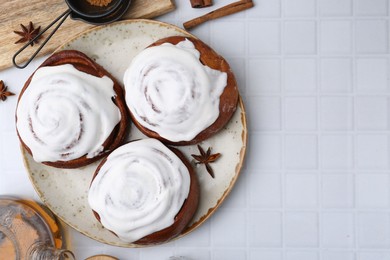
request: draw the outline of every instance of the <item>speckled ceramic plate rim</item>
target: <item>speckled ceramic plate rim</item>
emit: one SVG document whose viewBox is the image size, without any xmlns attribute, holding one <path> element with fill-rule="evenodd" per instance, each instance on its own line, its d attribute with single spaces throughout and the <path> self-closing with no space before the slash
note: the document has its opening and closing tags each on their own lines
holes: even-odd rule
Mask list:
<svg viewBox="0 0 390 260">
<path fill-rule="evenodd" d="M 241 110 L 241 121 L 243 129 L 241 135 L 242 146 L 239 153 L 239 161 L 235 168 L 235 173 L 229 185 L 219 199 L 214 207 L 209 208 L 208 212 L 190 226 L 185 229 L 182 234 L 175 238 L 174 240 L 179 238 L 193 231 L 213 215 L 213 214 L 220 206 L 232 190 L 240 174 L 244 162 L 248 140 L 247 126 L 247 122 L 245 108 L 242 98 L 240 96 L 238 104 Z M 118 244 L 114 244 L 104 240 L 105 239 L 96 239 L 85 232 L 66 219 L 59 216 L 47 200 L 43 193 L 35 183 L 35 181 L 32 175 L 32 171 L 28 163 L 27 156 L 27 151 L 21 146 L 23 161 L 25 167 L 28 173 L 29 178 L 35 190 L 42 201 L 53 213 L 65 223 L 79 232 L 93 239 L 106 244 L 123 247 L 145 247 L 144 245 L 126 244 L 128 245 Z M 190 37 L 197 37 L 182 29 L 173 25 L 157 21 L 145 19 L 133 19 L 116 22 L 108 25 L 98 26 L 77 34 L 55 50 L 54 53 L 60 51 L 67 45 L 83 36 L 102 29 L 103 28 L 130 23 L 149 23 L 172 28 Z"/>
</svg>

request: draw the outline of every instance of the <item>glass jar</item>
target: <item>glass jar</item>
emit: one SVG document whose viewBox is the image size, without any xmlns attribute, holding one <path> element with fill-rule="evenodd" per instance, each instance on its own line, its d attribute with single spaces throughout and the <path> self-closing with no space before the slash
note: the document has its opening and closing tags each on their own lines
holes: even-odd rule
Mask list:
<svg viewBox="0 0 390 260">
<path fill-rule="evenodd" d="M 32 260 L 59 260 L 74 259 L 74 255 L 70 250 L 62 249 L 66 247 L 62 228 L 60 224 L 52 213 L 42 205 L 34 201 L 10 197 L 0 196 L 0 259 Z"/>
</svg>

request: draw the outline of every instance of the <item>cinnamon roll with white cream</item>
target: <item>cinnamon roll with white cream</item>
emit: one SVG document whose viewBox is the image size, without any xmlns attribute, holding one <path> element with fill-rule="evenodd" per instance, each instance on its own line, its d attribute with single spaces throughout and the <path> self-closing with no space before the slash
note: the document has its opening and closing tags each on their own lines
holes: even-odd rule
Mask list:
<svg viewBox="0 0 390 260">
<path fill-rule="evenodd" d="M 32 155 L 34 160 L 56 167 L 71 168 L 83 166 L 103 157 L 109 150 L 113 150 L 120 145 L 126 136 L 128 121 L 126 108 L 121 87 L 110 74 L 82 53 L 75 51 L 64 51 L 52 55 L 41 65 L 27 81 L 20 95 L 16 112 L 16 124 L 19 137 L 23 145 Z"/>
<path fill-rule="evenodd" d="M 164 142 L 177 145 L 184 145 L 197 143 L 208 138 L 220 130 L 229 120 L 235 111 L 238 100 L 238 90 L 234 76 L 227 62 L 209 47 L 198 39 L 175 36 L 159 40 L 138 54 L 132 61 L 124 76 L 124 81 L 126 96 L 126 102 L 128 106 L 133 120 L 139 129 L 147 136 L 157 138 Z"/>
<path fill-rule="evenodd" d="M 179 235 L 188 224 L 197 209 L 199 190 L 197 178 L 190 164 L 180 152 L 173 148 L 168 148 L 159 141 L 151 138 L 130 142 L 118 148 L 102 161 L 96 171 L 89 190 L 88 201 L 97 218 L 103 226 L 118 236 L 121 240 L 131 243 L 150 245 L 165 242 Z"/>
</svg>

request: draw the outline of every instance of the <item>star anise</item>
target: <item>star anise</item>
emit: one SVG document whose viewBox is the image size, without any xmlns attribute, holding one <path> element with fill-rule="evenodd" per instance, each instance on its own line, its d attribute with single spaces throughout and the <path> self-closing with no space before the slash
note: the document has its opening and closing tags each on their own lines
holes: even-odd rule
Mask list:
<svg viewBox="0 0 390 260">
<path fill-rule="evenodd" d="M 211 147 L 208 148 L 206 153 L 200 145 L 197 145 L 200 155 L 191 154 L 192 157 L 196 160 L 197 160 L 196 164 L 204 164 L 208 173 L 209 173 L 212 178 L 214 178 L 215 177 L 214 172 L 210 165 L 210 163 L 215 162 L 221 155 L 220 153 L 212 154 L 211 153 Z"/>
<path fill-rule="evenodd" d="M 8 91 L 7 90 L 8 87 L 7 87 L 1 79 L 0 82 L 0 100 L 4 101 L 6 100 L 8 96 L 12 96 L 16 94 L 13 93 Z"/>
<path fill-rule="evenodd" d="M 14 44 L 27 42 L 31 40 L 36 36 L 39 34 L 41 26 L 40 26 L 37 28 L 36 29 L 31 21 L 30 20 L 28 28 L 22 24 L 20 24 L 22 31 L 14 31 L 14 33 L 22 37 L 17 41 Z M 40 37 L 38 37 L 35 41 L 31 42 L 31 46 L 35 45 L 34 44 L 34 43 L 38 43 L 38 41 Z"/>
</svg>

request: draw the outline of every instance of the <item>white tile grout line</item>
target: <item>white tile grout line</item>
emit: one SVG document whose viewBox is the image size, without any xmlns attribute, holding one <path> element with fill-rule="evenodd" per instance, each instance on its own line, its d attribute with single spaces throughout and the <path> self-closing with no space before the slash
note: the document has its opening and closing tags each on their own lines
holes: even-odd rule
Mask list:
<svg viewBox="0 0 390 260">
<path fill-rule="evenodd" d="M 356 55 L 356 26 L 355 11 L 355 7 L 353 2 L 351 2 L 352 16 L 352 26 L 351 30 L 352 44 L 351 49 L 352 47 L 352 55 L 351 59 L 352 63 L 352 79 L 351 83 L 352 103 L 350 107 L 351 111 L 350 115 L 352 116 L 351 121 L 352 150 L 351 148 L 352 156 L 352 166 L 351 164 L 352 172 L 351 178 L 352 184 L 352 203 L 353 207 L 351 211 L 353 214 L 353 234 L 354 242 L 353 240 L 354 257 L 356 260 L 358 249 L 358 222 L 356 196 L 356 155 L 355 151 L 356 147 L 356 133 L 355 110 L 355 103 L 357 88 L 357 77 L 356 58 L 355 53 Z"/>
<path fill-rule="evenodd" d="M 317 53 L 316 62 L 316 99 L 316 106 L 317 110 L 316 113 L 316 117 L 317 149 L 317 208 L 318 234 L 317 232 L 318 246 L 318 255 L 320 260 L 322 260 L 322 252 L 323 246 L 322 237 L 323 229 L 322 222 L 323 224 L 322 213 L 322 174 L 321 170 L 323 165 L 322 161 L 321 150 L 320 148 L 322 143 L 321 136 L 321 101 L 321 81 L 322 77 L 321 72 L 321 59 L 320 55 L 321 51 L 321 31 L 320 8 L 320 4 L 316 1 L 316 55 Z"/>
<path fill-rule="evenodd" d="M 280 109 L 281 113 L 280 117 L 281 123 L 280 121 L 281 136 L 280 134 L 281 144 L 281 158 L 279 167 L 281 170 L 280 177 L 281 193 L 281 205 L 282 209 L 281 216 L 281 233 L 282 259 L 286 259 L 286 232 L 285 228 L 286 220 L 286 205 L 285 188 L 286 186 L 284 169 L 285 171 L 285 135 L 283 134 L 285 126 L 285 104 L 284 100 L 285 86 L 284 70 L 285 62 L 283 58 L 284 52 L 284 33 L 285 29 L 284 16 L 284 0 L 279 0 L 280 11 L 280 25 L 279 36 L 280 46 L 279 55 L 280 53 L 279 71 L 281 79 L 279 89 L 280 87 Z"/>
<path fill-rule="evenodd" d="M 390 13 L 390 5 L 389 1 L 386 2 L 387 6 L 387 45 L 388 49 L 387 58 L 387 73 L 388 77 L 387 82 L 387 92 L 389 92 L 390 84 L 389 76 L 390 74 L 390 51 L 389 47 L 390 41 L 390 21 L 389 17 Z M 388 120 L 387 125 L 387 129 L 390 129 L 390 119 L 389 121 L 390 115 L 390 99 L 388 96 L 387 99 L 387 116 Z M 390 138 L 388 138 L 388 151 L 390 151 Z M 387 167 L 390 167 L 390 162 L 388 159 L 388 163 Z M 390 179 L 389 177 L 388 186 L 389 188 L 390 186 Z M 388 196 L 390 202 L 390 191 Z M 389 135 L 390 134 L 386 135 L 389 136 Z M 389 209 L 389 204 L 388 207 Z"/>
<path fill-rule="evenodd" d="M 353 17 L 352 15 L 350 16 L 319 16 L 319 20 L 320 19 L 324 21 L 333 21 L 338 20 L 347 21 L 362 20 L 360 21 L 382 20 L 387 20 L 389 16 L 380 16 L 376 15 L 368 16 L 357 16 Z M 286 21 L 312 21 L 317 18 L 317 15 L 313 16 L 306 16 L 304 17 L 300 16 L 292 17 L 294 16 L 286 17 L 283 19 Z M 247 21 L 259 21 L 257 20 L 266 21 L 279 21 L 279 20 L 284 17 L 278 17 L 274 16 L 276 17 L 246 17 Z M 229 21 L 234 22 L 242 21 L 243 18 L 229 18 Z"/>
<path fill-rule="evenodd" d="M 389 47 L 390 41 L 390 21 L 389 17 L 390 13 L 390 5 L 389 1 L 386 1 L 387 7 L 387 46 L 388 50 L 387 57 L 387 76 L 388 74 L 387 83 L 387 91 L 389 91 L 390 85 L 389 75 L 390 71 L 390 60 L 389 62 L 390 56 L 390 51 Z M 389 121 L 390 115 L 390 99 L 388 96 L 387 99 L 387 118 L 388 120 L 387 125 L 387 129 L 390 129 L 390 119 Z M 389 152 L 390 150 L 390 138 L 387 139 L 388 143 L 387 148 Z M 389 168 L 390 167 L 390 163 L 389 159 L 387 163 L 388 163 L 387 167 Z M 390 179 L 389 177 L 388 186 L 389 188 L 390 186 Z M 389 200 L 390 202 L 390 191 L 388 196 Z M 389 205 L 386 206 L 389 208 Z M 387 136 L 389 137 L 389 133 Z"/>
<path fill-rule="evenodd" d="M 368 135 L 366 136 L 375 135 L 385 135 L 389 134 L 389 130 L 377 130 L 379 131 L 371 130 L 355 130 L 351 129 L 339 130 L 329 130 L 323 129 L 321 134 L 325 136 L 326 135 L 346 135 L 350 134 L 355 133 L 358 135 Z M 252 129 L 251 133 L 256 134 L 263 134 L 272 135 L 279 134 L 294 135 L 298 136 L 301 135 L 303 136 L 308 135 L 312 135 L 316 134 L 316 130 L 283 130 L 285 131 L 279 130 L 259 130 L 253 131 Z M 377 170 L 374 168 L 365 168 L 367 169 L 361 168 L 363 169 L 355 169 L 358 170 Z M 384 168 L 387 169 L 389 168 Z M 304 170 L 306 169 L 301 169 Z"/>
</svg>

